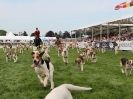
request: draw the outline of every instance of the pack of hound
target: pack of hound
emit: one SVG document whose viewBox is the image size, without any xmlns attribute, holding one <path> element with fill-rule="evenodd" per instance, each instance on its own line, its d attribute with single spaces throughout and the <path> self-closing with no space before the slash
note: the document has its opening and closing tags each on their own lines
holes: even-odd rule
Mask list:
<svg viewBox="0 0 133 99">
<path fill-rule="evenodd" d="M 32 56 L 33 62 L 32 67 L 34 70 L 37 76 L 40 81 L 40 82 L 45 88 L 50 82 L 51 87 L 49 88 L 53 90 L 43 99 L 73 99 L 73 98 L 70 91 L 88 91 L 92 89 L 93 88 L 83 87 L 77 86 L 70 84 L 63 84 L 55 88 L 54 87 L 54 79 L 53 81 L 54 73 L 54 66 L 51 61 L 50 56 L 48 53 L 49 51 L 46 46 L 42 44 L 41 49 L 36 49 L 36 50 L 32 52 Z M 64 63 L 65 63 L 69 62 L 66 60 L 67 56 L 67 55 L 66 51 L 69 50 L 65 47 L 64 47 L 61 53 L 63 57 Z M 45 50 L 47 49 L 47 51 Z"/>
<path fill-rule="evenodd" d="M 5 53 L 6 58 L 6 62 L 11 61 L 13 60 L 15 64 L 16 61 L 17 63 L 18 58 L 17 53 L 15 49 L 13 49 L 11 44 L 7 44 L 9 45 L 4 45 L 3 50 Z"/>
<path fill-rule="evenodd" d="M 7 62 L 12 61 L 15 63 L 18 61 L 18 56 L 19 54 L 23 54 L 24 50 L 28 50 L 29 49 L 29 45 L 27 44 L 28 45 L 24 44 L 21 44 L 13 45 L 10 43 L 6 44 L 3 45 L 3 50 L 5 54 L 6 58 L 6 60 Z"/>
</svg>

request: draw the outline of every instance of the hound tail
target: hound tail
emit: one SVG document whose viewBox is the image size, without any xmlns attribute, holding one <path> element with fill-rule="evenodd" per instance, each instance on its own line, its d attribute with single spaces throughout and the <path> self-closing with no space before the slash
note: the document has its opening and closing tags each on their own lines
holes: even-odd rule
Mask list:
<svg viewBox="0 0 133 99">
<path fill-rule="evenodd" d="M 85 91 L 93 89 L 91 88 L 83 87 L 77 86 L 70 84 L 63 84 L 63 86 L 65 86 L 68 90 L 73 91 Z"/>
</svg>

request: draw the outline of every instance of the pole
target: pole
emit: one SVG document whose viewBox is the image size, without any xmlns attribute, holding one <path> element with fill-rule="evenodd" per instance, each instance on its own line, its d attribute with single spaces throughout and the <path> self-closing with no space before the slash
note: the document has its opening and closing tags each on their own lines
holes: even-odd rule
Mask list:
<svg viewBox="0 0 133 99">
<path fill-rule="evenodd" d="M 70 32 L 71 34 L 71 40 L 72 38 L 72 31 Z"/>
<path fill-rule="evenodd" d="M 86 27 L 84 30 L 84 35 L 86 35 Z"/>
<path fill-rule="evenodd" d="M 76 38 L 76 31 L 75 33 L 75 40 Z"/>
<path fill-rule="evenodd" d="M 82 36 L 81 38 L 82 34 L 81 36 L 82 30 L 80 33 L 80 40 L 82 40 Z"/>
<path fill-rule="evenodd" d="M 121 35 L 121 26 L 119 22 L 119 34 L 118 35 L 120 41 Z"/>
<path fill-rule="evenodd" d="M 94 38 L 94 31 L 92 26 L 92 41 Z"/>
<path fill-rule="evenodd" d="M 100 26 L 100 42 L 102 39 L 102 31 L 103 33 L 102 27 L 102 23 Z"/>
<path fill-rule="evenodd" d="M 107 38 L 109 41 L 109 22 L 107 25 Z"/>
</svg>

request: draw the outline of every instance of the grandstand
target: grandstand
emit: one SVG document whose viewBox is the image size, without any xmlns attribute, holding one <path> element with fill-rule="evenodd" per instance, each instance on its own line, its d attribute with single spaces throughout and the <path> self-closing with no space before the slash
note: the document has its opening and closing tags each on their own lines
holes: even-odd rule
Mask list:
<svg viewBox="0 0 133 99">
<path fill-rule="evenodd" d="M 87 35 L 93 39 L 96 37 L 100 39 L 101 40 L 103 36 L 109 39 L 111 35 L 112 36 L 118 36 L 118 38 L 121 38 L 122 36 L 122 34 L 129 32 L 131 33 L 133 30 L 133 15 L 128 16 L 124 17 L 109 21 L 103 22 L 98 23 L 83 27 L 73 30 L 71 31 L 74 32 L 75 32 L 75 35 L 77 31 L 82 34 L 83 33 L 85 35 Z"/>
</svg>

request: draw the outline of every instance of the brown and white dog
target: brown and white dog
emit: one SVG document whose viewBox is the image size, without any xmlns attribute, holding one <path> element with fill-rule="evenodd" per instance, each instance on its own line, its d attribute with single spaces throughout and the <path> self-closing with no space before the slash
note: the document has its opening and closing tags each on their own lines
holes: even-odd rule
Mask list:
<svg viewBox="0 0 133 99">
<path fill-rule="evenodd" d="M 17 62 L 18 58 L 17 54 L 14 49 L 13 49 L 11 44 L 10 44 L 6 47 L 5 51 L 6 55 L 6 60 L 7 62 L 13 60 L 15 62 L 13 63 Z"/>
<path fill-rule="evenodd" d="M 6 53 L 7 46 L 4 44 L 3 47 L 3 51 Z"/>
<path fill-rule="evenodd" d="M 58 47 L 58 56 L 61 56 L 63 49 L 63 45 L 61 43 Z"/>
<path fill-rule="evenodd" d="M 16 47 L 17 53 L 23 54 L 24 49 L 22 44 L 18 44 Z"/>
<path fill-rule="evenodd" d="M 115 49 L 115 54 L 118 54 L 119 52 L 119 46 L 117 46 L 119 45 L 115 46 L 114 51 Z"/>
<path fill-rule="evenodd" d="M 117 53 L 118 55 L 119 51 L 120 46 L 119 41 L 117 41 L 113 44 L 115 44 L 115 48 L 114 49 L 116 55 Z"/>
<path fill-rule="evenodd" d="M 83 87 L 77 86 L 70 84 L 63 84 L 53 89 L 44 99 L 73 99 L 73 98 L 70 91 L 88 91 L 92 89 L 92 88 Z"/>
<path fill-rule="evenodd" d="M 95 52 L 94 48 L 91 47 L 85 48 L 84 51 L 87 62 L 89 58 L 91 61 L 92 62 L 96 62 L 97 60 L 96 56 L 96 52 Z"/>
<path fill-rule="evenodd" d="M 125 73 L 126 75 L 126 76 L 130 74 L 131 75 L 133 67 L 133 60 L 130 60 L 126 58 L 121 58 L 120 63 L 122 73 Z"/>
<path fill-rule="evenodd" d="M 40 81 L 44 86 L 45 88 L 47 85 L 49 80 L 51 84 L 51 89 L 55 88 L 54 87 L 54 83 L 53 78 L 54 67 L 52 63 L 51 64 L 50 59 L 44 60 L 43 61 L 42 57 L 44 53 L 45 52 L 41 52 L 41 53 L 38 51 L 33 51 L 32 53 L 33 63 L 32 67 L 34 68 L 35 72 L 37 75 Z"/>
<path fill-rule="evenodd" d="M 42 45 L 41 46 L 41 51 L 44 51 L 47 55 L 49 52 L 49 47 L 44 44 Z"/>
<path fill-rule="evenodd" d="M 82 53 L 76 58 L 75 62 L 80 68 L 82 72 L 83 70 L 83 66 L 85 63 L 85 57 L 83 53 Z"/>
<path fill-rule="evenodd" d="M 66 65 L 68 62 L 68 48 L 64 47 L 62 53 L 63 61 Z"/>
<path fill-rule="evenodd" d="M 95 63 L 97 60 L 96 56 L 96 52 L 94 50 L 90 50 L 90 56 L 91 62 Z"/>
</svg>

